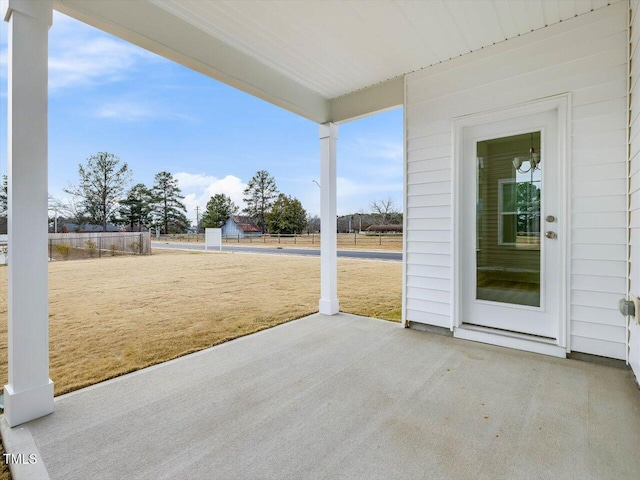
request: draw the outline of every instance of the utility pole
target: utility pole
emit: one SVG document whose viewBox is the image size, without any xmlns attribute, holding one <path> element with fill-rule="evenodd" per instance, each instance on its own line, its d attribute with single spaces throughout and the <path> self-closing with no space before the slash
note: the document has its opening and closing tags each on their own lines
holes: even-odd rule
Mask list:
<svg viewBox="0 0 640 480">
<path fill-rule="evenodd" d="M 196 206 L 196 233 L 199 233 L 199 206 Z"/>
</svg>

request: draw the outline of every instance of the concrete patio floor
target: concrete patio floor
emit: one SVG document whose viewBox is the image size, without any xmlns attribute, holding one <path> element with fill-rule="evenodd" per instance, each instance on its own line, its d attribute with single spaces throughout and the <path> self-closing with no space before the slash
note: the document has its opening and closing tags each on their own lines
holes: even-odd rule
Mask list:
<svg viewBox="0 0 640 480">
<path fill-rule="evenodd" d="M 527 353 L 401 328 L 398 324 L 343 314 L 334 317 L 312 316 L 57 398 L 55 413 L 9 433 L 24 439 L 30 433 L 51 479 L 275 479 L 280 480 L 333 479 L 640 479 L 640 392 L 629 370 Z M 23 466 L 24 478 L 29 478 L 29 466 Z"/>
</svg>

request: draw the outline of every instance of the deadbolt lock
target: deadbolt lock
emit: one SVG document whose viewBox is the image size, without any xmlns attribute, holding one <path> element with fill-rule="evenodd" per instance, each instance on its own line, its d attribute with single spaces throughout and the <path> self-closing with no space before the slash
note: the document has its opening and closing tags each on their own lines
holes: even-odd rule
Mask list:
<svg viewBox="0 0 640 480">
<path fill-rule="evenodd" d="M 557 238 L 557 234 L 555 232 L 551 231 L 547 231 L 545 234 L 546 238 L 550 239 L 554 239 Z"/>
<path fill-rule="evenodd" d="M 550 223 L 555 222 L 556 218 L 552 215 L 548 215 L 547 217 L 546 215 L 546 221 Z"/>
</svg>

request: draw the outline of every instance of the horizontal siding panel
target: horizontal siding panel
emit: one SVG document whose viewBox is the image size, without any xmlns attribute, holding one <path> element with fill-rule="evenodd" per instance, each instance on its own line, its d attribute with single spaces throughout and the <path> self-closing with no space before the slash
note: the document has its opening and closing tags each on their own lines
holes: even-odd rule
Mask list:
<svg viewBox="0 0 640 480">
<path fill-rule="evenodd" d="M 415 215 L 410 224 L 408 224 L 407 229 L 409 236 L 413 234 L 412 238 L 416 238 L 416 234 L 423 232 L 428 233 L 430 231 L 435 230 L 439 231 L 451 229 L 452 223 L 450 218 L 429 218 L 428 216 L 421 218 L 416 212 L 430 207 L 419 207 L 419 208 L 408 210 L 408 215 Z M 423 238 L 424 239 L 424 240 L 428 240 L 428 235 Z"/>
<path fill-rule="evenodd" d="M 418 310 L 445 316 L 450 314 L 451 308 L 449 304 L 445 303 L 416 299 L 416 298 L 407 297 L 406 302 L 407 308 L 413 310 Z"/>
<path fill-rule="evenodd" d="M 572 307 L 571 316 L 572 320 L 616 326 L 624 326 L 626 322 L 625 318 L 617 310 L 589 307 L 581 306 L 577 305 Z"/>
<path fill-rule="evenodd" d="M 584 88 L 578 88 L 572 92 L 572 104 L 574 108 L 580 106 L 618 98 L 625 97 L 627 90 L 626 65 L 621 65 L 620 72 L 616 72 L 613 80 L 591 86 Z"/>
<path fill-rule="evenodd" d="M 431 265 L 435 267 L 451 267 L 453 264 L 451 259 L 451 255 L 447 254 L 440 255 L 436 254 L 422 253 L 424 254 L 415 254 L 413 258 L 417 266 L 418 265 Z M 416 255 L 420 255 L 420 257 L 416 258 Z"/>
<path fill-rule="evenodd" d="M 634 228 L 630 229 L 629 236 L 631 248 L 634 254 L 636 253 L 640 253 L 640 229 L 636 227 L 637 228 Z M 634 270 L 633 268 L 632 271 Z"/>
<path fill-rule="evenodd" d="M 620 115 L 621 113 L 624 114 L 627 110 L 626 94 L 616 98 L 603 101 L 590 103 L 572 108 L 572 119 L 575 123 L 582 119 L 590 119 L 594 117 L 601 119 L 612 114 Z"/>
<path fill-rule="evenodd" d="M 434 302 L 443 303 L 449 306 L 451 299 L 451 293 L 449 292 L 438 290 L 434 290 L 423 288 L 407 286 L 407 297 L 424 301 L 430 301 Z"/>
<path fill-rule="evenodd" d="M 450 230 L 434 230 L 430 231 L 426 230 L 412 230 L 408 227 L 407 234 L 407 240 L 411 242 L 417 241 L 418 242 L 436 242 L 451 241 L 452 233 Z M 411 223 L 412 224 L 417 220 L 412 220 Z"/>
<path fill-rule="evenodd" d="M 444 229 L 451 228 L 452 225 L 451 218 L 452 211 L 450 206 L 422 206 L 418 207 L 408 207 L 407 212 L 412 216 L 412 222 L 411 229 L 421 229 L 419 219 L 447 219 L 447 222 L 442 223 L 443 228 L 436 228 L 439 229 Z"/>
<path fill-rule="evenodd" d="M 616 310 L 620 295 L 616 293 L 610 293 L 587 291 L 573 290 L 571 293 L 571 301 L 572 305 L 578 305 L 586 307 L 593 307 Z"/>
<path fill-rule="evenodd" d="M 572 230 L 572 245 L 581 244 L 605 244 L 610 245 L 614 244 L 623 245 L 627 244 L 627 228 L 604 229 L 576 228 Z"/>
<path fill-rule="evenodd" d="M 451 181 L 452 177 L 452 173 L 450 168 L 425 172 L 415 173 L 410 176 L 408 184 L 411 185 L 415 185 L 436 182 L 447 181 Z"/>
<path fill-rule="evenodd" d="M 425 266 L 421 265 L 407 264 L 407 276 L 413 276 L 411 275 L 426 277 L 430 278 L 451 279 L 452 268 L 447 267 Z"/>
<path fill-rule="evenodd" d="M 601 276 L 610 277 L 619 277 L 623 278 L 627 276 L 626 266 L 626 262 L 622 261 L 616 262 L 612 261 L 590 260 L 576 259 L 572 261 L 572 265 L 571 274 L 588 275 L 596 273 Z"/>
<path fill-rule="evenodd" d="M 630 227 L 635 229 L 640 227 L 640 210 L 635 209 L 637 210 L 632 210 L 630 213 L 629 223 Z"/>
<path fill-rule="evenodd" d="M 597 165 L 607 163 L 627 162 L 627 154 L 626 145 L 619 145 L 617 146 L 602 148 L 580 149 L 572 148 L 572 165 L 573 169 L 580 168 L 587 165 Z"/>
<path fill-rule="evenodd" d="M 640 192 L 640 175 L 635 175 L 630 178 L 630 180 L 629 191 L 632 195 L 637 193 Z"/>
<path fill-rule="evenodd" d="M 557 78 L 569 75 L 577 71 L 583 71 L 600 64 L 612 65 L 626 61 L 626 25 L 621 26 L 620 19 L 611 17 L 607 31 L 599 31 L 595 38 L 591 28 L 585 28 L 578 32 L 573 33 L 572 41 L 566 44 L 558 44 L 558 38 L 547 37 L 538 43 L 525 43 L 522 48 L 514 49 L 504 55 L 494 55 L 479 62 L 470 62 L 452 72 L 444 72 L 430 76 L 422 81 L 412 84 L 416 90 L 412 97 L 412 102 L 423 102 L 431 98 L 453 95 L 459 96 L 462 92 L 489 88 L 493 91 L 503 91 L 514 86 L 512 79 L 517 78 L 522 83 L 532 85 L 550 78 Z M 477 96 L 486 96 L 480 91 Z"/>
<path fill-rule="evenodd" d="M 620 295 L 625 295 L 627 280 L 623 277 L 605 277 L 594 275 L 572 275 L 571 280 L 571 288 L 577 290 L 596 292 L 614 293 Z"/>
<path fill-rule="evenodd" d="M 418 117 L 409 114 L 410 103 L 405 104 L 407 123 L 406 121 L 407 137 L 408 141 L 418 138 L 439 133 L 449 133 L 450 135 L 451 124 L 450 120 L 444 120 L 436 118 L 432 116 L 428 118 Z M 407 94 L 408 99 L 412 97 Z"/>
<path fill-rule="evenodd" d="M 431 254 L 450 255 L 452 250 L 451 243 L 447 242 L 413 242 L 407 246 L 407 254 Z"/>
<path fill-rule="evenodd" d="M 407 143 L 407 150 L 414 151 L 412 150 L 424 149 L 443 146 L 446 145 L 450 145 L 451 141 L 451 135 L 449 131 L 446 131 L 441 133 L 437 133 L 430 135 L 409 140 Z"/>
<path fill-rule="evenodd" d="M 572 197 L 594 197 L 615 195 L 627 191 L 627 179 L 613 179 L 615 180 L 606 179 L 608 180 L 584 182 L 574 182 L 572 185 Z"/>
<path fill-rule="evenodd" d="M 407 231 L 407 240 L 419 245 L 425 242 L 436 242 L 440 243 L 447 242 L 452 242 L 452 233 L 450 230 L 434 231 L 429 231 L 427 235 L 424 234 L 424 232 L 415 232 L 415 234 L 411 235 Z M 413 220 L 409 221 L 408 222 L 409 227 Z M 418 245 L 416 248 L 420 248 Z"/>
<path fill-rule="evenodd" d="M 427 133 L 426 124 L 431 122 L 434 117 L 448 117 L 452 118 L 510 106 L 537 98 L 541 98 L 572 90 L 574 88 L 592 85 L 598 81 L 603 76 L 607 76 L 611 79 L 617 78 L 610 71 L 626 72 L 626 64 L 623 56 L 613 63 L 603 58 L 601 62 L 590 66 L 592 70 L 569 74 L 576 71 L 570 70 L 565 77 L 556 77 L 543 75 L 538 78 L 522 79 L 516 88 L 508 88 L 500 85 L 491 89 L 491 93 L 474 90 L 463 92 L 456 96 L 459 102 L 451 103 L 449 96 L 437 98 L 418 104 L 410 104 L 406 107 L 409 115 L 413 115 L 415 119 L 412 125 L 413 134 L 421 136 Z M 500 95 L 496 96 L 494 92 L 501 89 Z"/>
<path fill-rule="evenodd" d="M 451 194 L 436 194 L 432 195 L 407 196 L 407 208 L 418 207 L 426 207 L 447 206 L 451 210 L 452 198 Z"/>
<path fill-rule="evenodd" d="M 446 194 L 451 193 L 452 187 L 451 181 L 444 182 L 436 182 L 427 184 L 413 185 L 408 185 L 406 189 L 409 196 L 414 195 Z"/>
<path fill-rule="evenodd" d="M 614 212 L 626 212 L 627 208 L 627 198 L 624 192 L 619 192 L 623 194 L 603 197 L 580 197 L 573 200 L 572 210 L 574 214 L 577 213 Z"/>
<path fill-rule="evenodd" d="M 610 132 L 618 130 L 626 130 L 627 119 L 623 111 L 614 111 L 616 112 L 596 117 L 591 116 L 583 119 L 574 119 L 572 126 L 572 135 L 576 137 L 604 132 Z"/>
<path fill-rule="evenodd" d="M 410 163 L 416 161 L 431 159 L 436 158 L 441 158 L 449 155 L 450 156 L 452 152 L 452 147 L 449 145 L 444 145 L 442 146 L 413 150 L 409 150 L 407 153 L 407 161 Z"/>
<path fill-rule="evenodd" d="M 626 327 L 619 327 L 594 323 L 588 323 L 576 321 L 572 325 L 572 335 L 580 337 L 590 338 L 604 340 L 611 342 L 623 344 L 623 346 L 626 340 L 625 338 Z"/>
<path fill-rule="evenodd" d="M 418 310 L 407 309 L 406 316 L 408 321 L 414 322 L 437 326 L 446 328 L 450 328 L 451 324 L 451 320 L 449 315 L 443 315 L 435 314 L 431 312 L 422 311 Z"/>
<path fill-rule="evenodd" d="M 571 335 L 571 347 L 572 351 L 585 353 L 624 360 L 626 359 L 626 347 L 624 343 L 608 342 L 610 341 L 582 337 Z"/>
<path fill-rule="evenodd" d="M 600 181 L 610 179 L 627 179 L 627 163 L 620 161 L 620 162 L 597 165 L 590 165 L 577 168 L 573 172 L 573 182 L 594 181 Z"/>
<path fill-rule="evenodd" d="M 629 170 L 630 176 L 633 176 L 639 173 L 640 173 L 640 156 L 637 155 L 633 157 L 630 157 L 630 161 Z"/>
<path fill-rule="evenodd" d="M 629 206 L 629 210 L 632 211 L 640 209 L 640 192 L 636 192 L 633 194 L 631 194 L 629 198 L 630 202 Z M 633 226 L 632 226 L 632 228 L 638 228 Z"/>
<path fill-rule="evenodd" d="M 571 253 L 571 257 L 574 259 L 599 260 L 626 261 L 627 258 L 626 245 L 592 245 L 578 244 L 572 246 Z"/>
<path fill-rule="evenodd" d="M 636 156 L 640 151 L 640 134 L 636 134 L 634 131 L 634 135 L 630 135 L 630 139 L 629 146 L 630 157 Z M 636 95 L 638 95 L 637 92 Z"/>
<path fill-rule="evenodd" d="M 425 277 L 409 276 L 407 279 L 407 287 L 428 288 L 426 289 L 442 291 L 449 293 L 451 288 L 451 280 L 447 279 L 431 278 Z"/>
<path fill-rule="evenodd" d="M 595 228 L 599 229 L 620 228 L 626 228 L 627 224 L 627 216 L 626 212 L 616 212 L 600 213 L 574 213 L 572 216 L 572 228 Z"/>
<path fill-rule="evenodd" d="M 627 136 L 626 129 L 618 130 L 579 136 L 574 135 L 572 138 L 574 148 L 578 149 L 603 148 L 613 146 L 627 145 Z"/>
<path fill-rule="evenodd" d="M 438 158 L 423 160 L 416 160 L 407 164 L 407 173 L 411 175 L 422 172 L 428 172 L 447 169 L 452 169 L 452 160 L 450 155 Z"/>
</svg>

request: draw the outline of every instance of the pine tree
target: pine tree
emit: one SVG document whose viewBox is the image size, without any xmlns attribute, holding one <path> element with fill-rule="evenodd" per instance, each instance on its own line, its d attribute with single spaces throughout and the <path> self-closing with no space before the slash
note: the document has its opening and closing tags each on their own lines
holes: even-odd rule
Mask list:
<svg viewBox="0 0 640 480">
<path fill-rule="evenodd" d="M 157 224 L 160 225 L 163 234 L 183 232 L 189 228 L 190 222 L 186 216 L 186 208 L 180 200 L 184 199 L 178 186 L 178 180 L 173 177 L 171 173 L 164 171 L 155 175 L 155 183 L 152 189 L 152 193 L 155 205 L 155 214 L 157 218 Z"/>
<path fill-rule="evenodd" d="M 151 191 L 143 184 L 139 183 L 130 189 L 125 199 L 120 202 L 119 214 L 121 223 L 128 225 L 131 231 L 142 231 L 142 228 L 149 229 L 153 222 L 152 214 L 154 205 L 153 204 L 154 199 Z"/>
<path fill-rule="evenodd" d="M 271 211 L 268 216 L 267 222 L 270 232 L 282 234 L 301 234 L 307 224 L 307 214 L 300 201 L 284 194 L 280 194 L 273 204 Z"/>
<path fill-rule="evenodd" d="M 243 211 L 250 215 L 262 230 L 264 232 L 267 226 L 266 218 L 270 211 L 273 204 L 273 200 L 277 197 L 278 192 L 275 180 L 266 170 L 259 170 L 249 182 L 244 191 L 244 201 L 247 206 Z"/>
<path fill-rule="evenodd" d="M 238 213 L 238 206 L 233 202 L 229 196 L 219 193 L 210 198 L 206 206 L 201 222 L 203 228 L 219 228 L 223 226 L 231 215 Z"/>
</svg>

